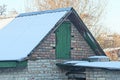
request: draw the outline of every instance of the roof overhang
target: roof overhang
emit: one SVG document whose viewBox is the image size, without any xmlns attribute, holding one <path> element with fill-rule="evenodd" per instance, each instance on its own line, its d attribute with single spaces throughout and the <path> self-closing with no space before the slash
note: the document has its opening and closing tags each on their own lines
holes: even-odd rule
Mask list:
<svg viewBox="0 0 120 80">
<path fill-rule="evenodd" d="M 111 62 L 113 61 L 107 62 L 94 62 L 80 61 L 66 61 L 68 62 L 61 63 L 57 63 L 56 65 L 61 68 L 67 70 L 74 69 L 72 70 L 80 69 L 78 70 L 83 69 L 88 69 L 86 68 L 95 69 L 102 69 L 116 71 L 116 70 L 119 71 L 120 69 L 120 62 Z"/>
</svg>

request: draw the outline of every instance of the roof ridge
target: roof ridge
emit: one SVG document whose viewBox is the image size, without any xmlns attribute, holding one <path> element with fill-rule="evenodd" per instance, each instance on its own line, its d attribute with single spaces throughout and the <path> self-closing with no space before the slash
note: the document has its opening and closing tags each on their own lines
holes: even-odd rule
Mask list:
<svg viewBox="0 0 120 80">
<path fill-rule="evenodd" d="M 69 8 L 62 8 L 51 10 L 39 11 L 34 12 L 22 13 L 17 16 L 18 17 L 30 16 L 35 15 L 48 13 L 60 12 L 65 11 L 69 11 L 73 8 L 71 7 L 67 7 Z"/>
</svg>

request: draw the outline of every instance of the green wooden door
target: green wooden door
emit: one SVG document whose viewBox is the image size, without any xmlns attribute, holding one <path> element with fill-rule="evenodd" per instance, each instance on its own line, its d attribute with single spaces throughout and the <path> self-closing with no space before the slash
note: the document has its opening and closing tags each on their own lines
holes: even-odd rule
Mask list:
<svg viewBox="0 0 120 80">
<path fill-rule="evenodd" d="M 64 22 L 64 23 L 60 25 L 56 31 L 56 58 L 61 59 L 69 59 L 70 58 L 70 54 L 71 42 L 71 26 L 70 22 Z"/>
</svg>

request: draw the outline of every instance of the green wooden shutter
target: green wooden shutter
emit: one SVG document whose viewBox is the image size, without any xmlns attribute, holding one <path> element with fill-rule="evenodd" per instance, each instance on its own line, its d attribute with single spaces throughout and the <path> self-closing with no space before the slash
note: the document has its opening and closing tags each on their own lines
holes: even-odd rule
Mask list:
<svg viewBox="0 0 120 80">
<path fill-rule="evenodd" d="M 70 58 L 70 54 L 71 42 L 71 26 L 70 22 L 65 22 L 61 24 L 56 31 L 56 58 L 61 59 L 69 59 Z"/>
</svg>

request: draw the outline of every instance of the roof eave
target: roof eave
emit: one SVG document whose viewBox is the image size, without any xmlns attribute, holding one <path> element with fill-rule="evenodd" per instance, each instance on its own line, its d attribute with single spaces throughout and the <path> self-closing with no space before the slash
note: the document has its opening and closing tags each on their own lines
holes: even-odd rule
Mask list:
<svg viewBox="0 0 120 80">
<path fill-rule="evenodd" d="M 73 64 L 67 64 L 61 63 L 57 63 L 56 66 L 60 67 L 62 69 L 69 70 L 70 69 L 74 69 L 72 70 L 77 69 L 100 69 L 114 71 L 120 71 L 120 68 L 110 68 L 100 67 L 88 66 L 76 66 Z"/>
<path fill-rule="evenodd" d="M 15 60 L 1 60 L 0 63 L 0 68 L 19 68 L 17 67 L 22 68 L 23 68 L 27 66 L 27 64 L 28 60 L 21 60 L 23 61 Z"/>
</svg>

